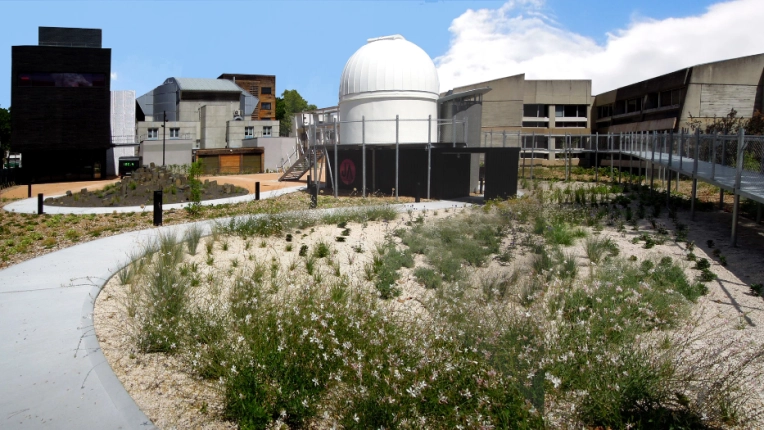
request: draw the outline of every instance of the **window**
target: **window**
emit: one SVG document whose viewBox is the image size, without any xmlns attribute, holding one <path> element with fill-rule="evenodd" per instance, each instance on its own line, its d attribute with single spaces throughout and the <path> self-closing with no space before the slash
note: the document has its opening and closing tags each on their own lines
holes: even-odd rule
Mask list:
<svg viewBox="0 0 764 430">
<path fill-rule="evenodd" d="M 664 91 L 660 93 L 660 97 L 659 104 L 660 102 L 660 107 L 671 106 L 680 104 L 681 94 L 681 89 L 675 89 L 677 90 Z"/>
<path fill-rule="evenodd" d="M 261 94 L 268 94 L 268 95 L 272 94 L 272 88 L 270 87 L 262 87 L 261 90 Z"/>
<path fill-rule="evenodd" d="M 179 128 L 170 128 L 170 138 L 178 138 L 180 137 Z"/>
<path fill-rule="evenodd" d="M 523 106 L 523 117 L 536 117 L 538 118 L 543 117 L 547 117 L 547 106 L 539 104 L 528 104 Z"/>
<path fill-rule="evenodd" d="M 263 136 L 271 136 L 272 134 L 272 126 L 264 126 L 263 129 Z"/>
<path fill-rule="evenodd" d="M 246 128 L 245 126 L 244 134 L 245 138 L 249 139 L 254 137 L 254 126 L 247 126 Z"/>
<path fill-rule="evenodd" d="M 613 105 L 611 104 L 606 104 L 608 105 L 603 105 L 598 107 L 598 118 L 604 118 L 611 117 L 613 114 Z"/>
<path fill-rule="evenodd" d="M 642 101 L 641 97 L 636 99 L 632 99 L 627 101 L 626 104 L 626 113 L 631 113 L 638 112 L 642 110 Z"/>
<path fill-rule="evenodd" d="M 269 102 L 265 103 L 261 103 L 261 110 L 271 110 L 271 103 Z"/>
<path fill-rule="evenodd" d="M 560 118 L 582 118 L 586 117 L 587 105 L 555 105 L 555 117 Z"/>
<path fill-rule="evenodd" d="M 548 127 L 548 126 L 547 122 L 539 122 L 527 121 L 523 121 L 522 123 L 522 127 L 531 128 L 544 128 Z"/>
<path fill-rule="evenodd" d="M 149 128 L 148 130 L 147 139 L 157 139 L 158 137 L 158 128 Z"/>
</svg>

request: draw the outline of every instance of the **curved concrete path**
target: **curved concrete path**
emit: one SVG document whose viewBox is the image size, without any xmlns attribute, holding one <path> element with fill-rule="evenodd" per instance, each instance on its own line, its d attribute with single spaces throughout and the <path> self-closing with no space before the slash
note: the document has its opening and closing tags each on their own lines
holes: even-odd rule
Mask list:
<svg viewBox="0 0 764 430">
<path fill-rule="evenodd" d="M 47 214 L 106 214 L 116 212 L 120 213 L 127 212 L 137 212 L 152 211 L 152 206 L 146 206 L 142 209 L 140 206 L 110 207 L 68 207 L 44 205 L 43 212 Z M 1 208 L 10 212 L 26 213 L 37 214 L 37 197 L 12 202 Z M 202 201 L 201 205 L 214 205 L 247 202 L 255 199 L 254 193 L 240 196 L 213 200 Z M 295 186 L 276 190 L 261 192 L 261 199 L 271 198 L 305 189 L 305 186 Z M 174 209 L 181 209 L 191 203 L 178 203 L 176 204 L 167 204 L 163 205 L 163 210 Z M 59 197 L 59 195 L 48 197 Z"/>
<path fill-rule="evenodd" d="M 92 316 L 94 302 L 102 287 L 128 260 L 128 256 L 166 231 L 181 236 L 193 223 L 126 233 L 81 244 L 52 253 L 0 270 L 0 393 L 0 429 L 32 428 L 67 429 L 151 429 L 155 427 L 134 402 L 110 368 L 95 337 Z M 400 211 L 427 209 L 431 210 L 465 206 L 463 202 L 442 201 L 395 206 Z M 198 222 L 208 233 L 215 220 Z"/>
</svg>

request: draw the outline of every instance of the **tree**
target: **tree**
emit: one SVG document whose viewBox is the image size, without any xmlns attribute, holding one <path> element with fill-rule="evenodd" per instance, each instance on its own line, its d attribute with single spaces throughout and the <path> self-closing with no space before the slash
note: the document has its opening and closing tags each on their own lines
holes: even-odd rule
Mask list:
<svg viewBox="0 0 764 430">
<path fill-rule="evenodd" d="M 292 129 L 292 118 L 295 113 L 313 110 L 317 109 L 316 105 L 310 104 L 301 96 L 297 90 L 285 90 L 280 97 L 276 97 L 276 119 L 280 121 L 280 136 L 288 136 Z"/>
<path fill-rule="evenodd" d="M 6 109 L 0 107 L 0 150 L 2 150 L 2 155 L 0 155 L 0 158 L 4 158 L 5 151 L 10 149 L 11 125 L 11 118 L 10 107 Z"/>
</svg>

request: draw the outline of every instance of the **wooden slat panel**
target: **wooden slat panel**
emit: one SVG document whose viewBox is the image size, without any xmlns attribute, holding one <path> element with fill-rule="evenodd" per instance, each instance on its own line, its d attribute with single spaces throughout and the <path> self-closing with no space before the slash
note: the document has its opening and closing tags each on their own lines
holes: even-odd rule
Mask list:
<svg viewBox="0 0 764 430">
<path fill-rule="evenodd" d="M 219 158 L 216 154 L 211 156 L 199 157 L 203 165 L 204 174 L 209 175 L 213 175 L 218 173 L 219 169 Z"/>
<path fill-rule="evenodd" d="M 240 172 L 241 155 L 235 154 L 233 155 L 220 155 L 220 173 L 236 174 Z"/>
<path fill-rule="evenodd" d="M 261 154 L 245 154 L 243 157 L 242 173 L 261 173 Z"/>
</svg>

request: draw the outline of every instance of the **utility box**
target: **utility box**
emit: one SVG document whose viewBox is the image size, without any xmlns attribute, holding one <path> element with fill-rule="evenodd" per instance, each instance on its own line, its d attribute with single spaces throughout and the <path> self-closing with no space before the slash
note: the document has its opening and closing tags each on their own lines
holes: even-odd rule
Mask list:
<svg viewBox="0 0 764 430">
<path fill-rule="evenodd" d="M 131 176 L 133 171 L 140 167 L 140 157 L 132 156 L 125 156 L 119 157 L 118 164 L 118 173 L 121 179 L 126 176 Z"/>
</svg>

